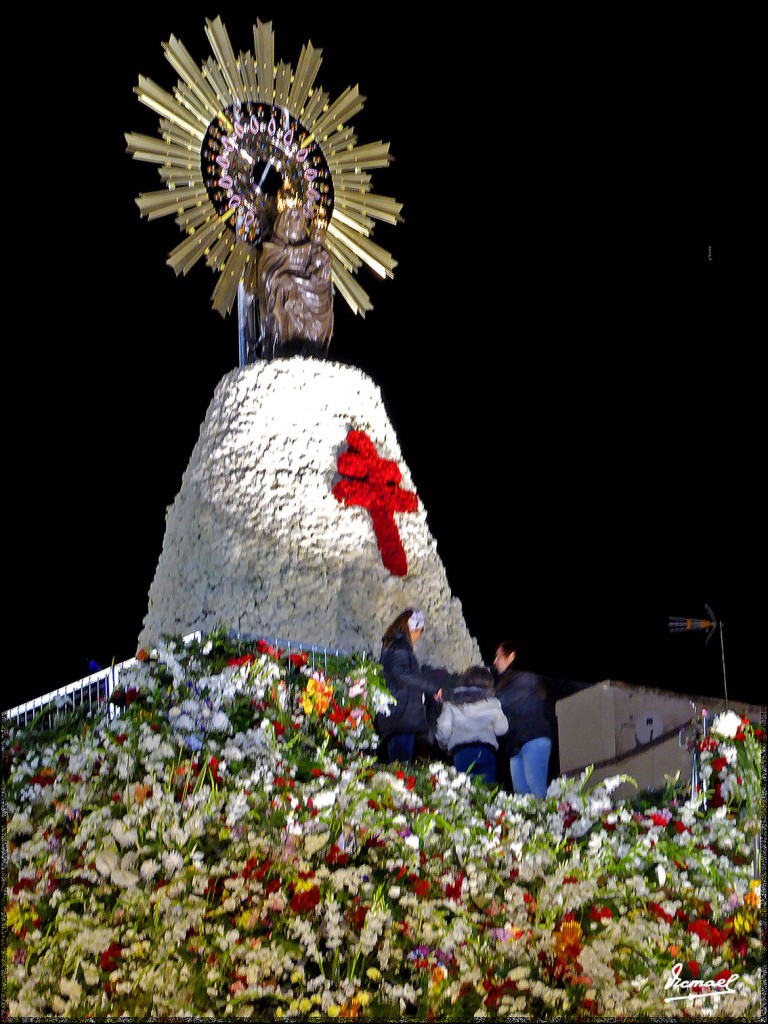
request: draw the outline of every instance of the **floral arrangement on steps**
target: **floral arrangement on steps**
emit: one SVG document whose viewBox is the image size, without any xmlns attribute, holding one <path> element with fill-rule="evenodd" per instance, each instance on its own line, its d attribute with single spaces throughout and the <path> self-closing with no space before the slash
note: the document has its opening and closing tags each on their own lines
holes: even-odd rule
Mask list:
<svg viewBox="0 0 768 1024">
<path fill-rule="evenodd" d="M 504 1019 L 654 1019 L 722 1014 L 729 1019 L 760 1019 L 765 913 L 752 861 L 764 809 L 760 783 L 764 740 L 759 729 L 729 713 L 715 720 L 701 755 L 705 778 L 716 772 L 721 803 L 702 811 L 701 795 L 670 783 L 665 792 L 618 803 L 610 799 L 619 777 L 590 788 L 589 774 L 553 782 L 544 801 L 487 788 L 437 759 L 403 767 L 377 763 L 373 715 L 391 700 L 375 661 L 333 658 L 322 670 L 266 647 L 231 642 L 223 631 L 189 644 L 170 638 L 137 664 L 114 699 L 117 714 L 74 718 L 48 734 L 4 725 L 3 761 L 6 826 L 5 1014 L 13 1018 L 348 1018 L 433 1020 Z"/>
</svg>

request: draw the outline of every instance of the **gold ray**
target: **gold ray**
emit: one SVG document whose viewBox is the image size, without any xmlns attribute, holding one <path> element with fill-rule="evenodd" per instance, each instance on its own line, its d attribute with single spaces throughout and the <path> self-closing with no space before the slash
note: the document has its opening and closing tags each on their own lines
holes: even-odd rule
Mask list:
<svg viewBox="0 0 768 1024">
<path fill-rule="evenodd" d="M 214 91 L 204 77 L 201 71 L 182 43 L 172 35 L 170 39 L 163 47 L 166 59 L 202 102 L 211 115 L 210 120 L 219 108 L 219 101 Z"/>
<path fill-rule="evenodd" d="M 189 209 L 183 212 L 175 219 L 175 223 L 184 231 L 190 233 L 199 229 L 200 227 L 213 219 L 218 219 L 218 214 L 209 200 L 200 205 Z"/>
<path fill-rule="evenodd" d="M 313 120 L 320 114 L 327 103 L 330 94 L 319 88 L 310 92 L 310 98 L 303 111 L 301 117 L 302 123 L 309 129 L 311 129 Z"/>
<path fill-rule="evenodd" d="M 205 135 L 206 121 L 205 127 L 201 129 L 201 121 L 180 105 L 174 96 L 164 90 L 151 80 L 139 75 L 139 86 L 133 91 L 138 94 L 140 102 L 154 110 L 202 141 Z"/>
<path fill-rule="evenodd" d="M 228 257 L 230 252 L 234 247 L 236 239 L 234 233 L 230 231 L 226 235 L 222 235 L 211 248 L 207 255 L 207 264 L 214 269 L 219 270 L 223 267 Z"/>
<path fill-rule="evenodd" d="M 333 174 L 333 185 L 335 194 L 347 192 L 362 193 L 366 193 L 370 191 L 371 185 L 371 174 L 341 171 Z"/>
<path fill-rule="evenodd" d="M 333 282 L 355 314 L 359 313 L 364 318 L 366 312 L 372 310 L 373 306 L 368 295 L 353 275 L 348 272 L 344 266 L 332 258 L 332 268 Z"/>
<path fill-rule="evenodd" d="M 230 312 L 236 296 L 238 286 L 250 261 L 250 248 L 241 241 L 237 240 L 226 261 L 222 266 L 220 276 L 213 293 L 213 306 L 223 317 Z"/>
<path fill-rule="evenodd" d="M 169 186 L 176 188 L 180 186 L 199 187 L 204 187 L 204 183 L 202 177 L 199 166 L 193 169 L 163 166 L 158 168 L 158 173 L 161 179 Z"/>
<path fill-rule="evenodd" d="M 131 153 L 134 159 L 147 162 L 164 163 L 176 166 L 199 165 L 199 147 L 182 147 L 154 137 L 131 133 L 125 133 L 127 152 Z"/>
<path fill-rule="evenodd" d="M 239 60 L 241 76 L 244 82 L 247 99 L 254 102 L 257 101 L 258 93 L 258 85 L 253 56 L 249 50 L 244 54 L 241 50 Z"/>
<path fill-rule="evenodd" d="M 209 57 L 206 61 L 204 67 L 204 72 L 207 78 L 218 97 L 221 106 L 225 108 L 232 104 L 234 98 L 231 93 L 224 77 L 219 67 L 213 58 Z"/>
<path fill-rule="evenodd" d="M 256 250 L 252 255 L 251 261 L 247 266 L 243 278 L 243 284 L 246 291 L 250 294 L 255 295 L 257 291 L 259 258 L 259 254 Z"/>
<path fill-rule="evenodd" d="M 160 130 L 163 138 L 170 143 L 185 147 L 194 145 L 199 153 L 203 140 L 196 136 L 192 136 L 189 132 L 166 119 L 161 119 L 160 124 Z"/>
<path fill-rule="evenodd" d="M 292 74 L 292 70 L 291 65 L 280 61 L 277 67 L 275 82 L 275 104 L 283 108 L 287 108 Z"/>
<path fill-rule="evenodd" d="M 340 239 L 376 273 L 382 277 L 393 277 L 392 272 L 397 265 L 391 254 L 364 236 L 355 237 L 345 225 L 337 223 L 336 210 L 329 223 L 327 231 L 335 237 Z"/>
<path fill-rule="evenodd" d="M 295 117 L 299 117 L 302 109 L 308 97 L 322 61 L 322 50 L 314 48 L 309 41 L 302 48 L 287 103 L 289 109 Z"/>
<path fill-rule="evenodd" d="M 333 211 L 333 219 L 344 225 L 354 231 L 366 236 L 369 235 L 374 226 L 374 221 L 365 217 L 357 211 L 345 208 L 340 203 L 335 203 Z"/>
<path fill-rule="evenodd" d="M 341 242 L 333 237 L 329 238 L 326 236 L 325 242 L 326 248 L 344 264 L 350 272 L 356 272 L 363 264 L 362 260 L 353 253 Z"/>
<path fill-rule="evenodd" d="M 219 66 L 220 70 L 233 97 L 240 102 L 245 100 L 245 89 L 228 33 L 220 17 L 218 17 L 213 21 L 206 19 L 205 31 Z"/>
<path fill-rule="evenodd" d="M 323 143 L 323 150 L 327 160 L 329 155 L 348 148 L 355 145 L 357 138 L 352 127 L 349 126 L 328 137 Z"/>
<path fill-rule="evenodd" d="M 366 97 L 359 95 L 358 86 L 353 88 L 347 88 L 339 97 L 312 126 L 313 131 L 318 138 L 323 138 L 331 133 L 334 129 L 343 127 L 345 122 L 356 114 L 363 108 Z"/>
<path fill-rule="evenodd" d="M 210 108 L 204 104 L 185 82 L 180 81 L 174 89 L 174 95 L 178 102 L 183 106 L 196 114 L 200 120 L 208 123 L 215 117 L 218 112 L 218 107 L 211 112 Z"/>
<path fill-rule="evenodd" d="M 378 142 L 355 147 L 342 153 L 334 154 L 327 161 L 329 166 L 332 170 L 373 169 L 387 166 L 392 162 L 392 158 L 389 154 L 390 143 Z"/>
<path fill-rule="evenodd" d="M 258 85 L 258 101 L 272 104 L 274 92 L 274 35 L 271 22 L 263 23 L 259 19 L 253 27 L 254 43 L 254 61 Z"/>
<path fill-rule="evenodd" d="M 396 201 L 392 198 L 369 193 L 365 195 L 362 199 L 357 196 L 335 193 L 334 202 L 334 208 L 342 207 L 346 210 L 354 210 L 369 217 L 392 224 L 402 223 L 403 218 L 400 214 L 403 204 Z"/>
<path fill-rule="evenodd" d="M 207 199 L 207 192 L 205 188 L 188 188 L 164 189 L 160 191 L 140 194 L 136 201 L 142 216 L 147 216 L 148 220 L 152 220 L 162 216 L 178 213 Z"/>
<path fill-rule="evenodd" d="M 170 254 L 166 262 L 175 272 L 178 277 L 179 272 L 185 275 L 189 270 L 208 250 L 225 231 L 233 237 L 232 233 L 222 220 L 215 220 L 186 237 Z"/>
</svg>

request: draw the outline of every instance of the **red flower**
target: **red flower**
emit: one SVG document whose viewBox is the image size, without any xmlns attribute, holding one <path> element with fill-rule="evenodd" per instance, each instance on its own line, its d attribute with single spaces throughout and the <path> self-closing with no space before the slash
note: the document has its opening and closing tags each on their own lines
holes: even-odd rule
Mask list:
<svg viewBox="0 0 768 1024">
<path fill-rule="evenodd" d="M 228 666 L 238 666 L 250 664 L 254 662 L 255 658 L 253 654 L 247 654 L 240 657 L 229 659 L 227 663 Z"/>
<path fill-rule="evenodd" d="M 309 660 L 309 655 L 305 652 L 291 654 L 289 657 L 289 662 L 296 667 L 300 668 L 307 664 Z"/>
<path fill-rule="evenodd" d="M 659 903 L 650 902 L 646 905 L 650 911 L 663 920 L 669 923 L 673 922 L 675 918 L 664 910 Z"/>
<path fill-rule="evenodd" d="M 426 898 L 429 891 L 429 883 L 428 879 L 423 879 L 411 874 L 409 877 L 412 889 L 416 896 L 420 898 Z"/>
<path fill-rule="evenodd" d="M 274 657 L 279 657 L 282 653 L 281 649 L 276 649 L 263 639 L 259 639 L 256 644 L 256 649 L 258 653 L 267 654 Z"/>
<path fill-rule="evenodd" d="M 333 865 L 346 865 L 349 860 L 349 854 L 342 852 L 338 845 L 334 842 L 329 849 L 326 855 L 326 863 Z"/>
<path fill-rule="evenodd" d="M 714 976 L 713 980 L 717 982 L 719 981 L 723 981 L 727 983 L 728 979 L 732 976 L 732 972 L 727 968 L 725 968 L 718 973 L 718 974 Z"/>
<path fill-rule="evenodd" d="M 711 763 L 711 766 L 713 770 L 718 772 L 725 768 L 728 763 L 726 758 L 724 756 L 720 756 L 713 759 Z"/>
<path fill-rule="evenodd" d="M 121 948 L 118 943 L 113 942 L 108 948 L 101 953 L 100 962 L 102 970 L 109 973 L 116 969 L 118 961 L 121 957 Z"/>
<path fill-rule="evenodd" d="M 700 967 L 697 961 L 693 960 L 689 960 L 686 965 L 690 974 L 693 979 L 698 978 L 700 974 Z"/>
<path fill-rule="evenodd" d="M 668 819 L 664 816 L 657 813 L 653 813 L 650 817 L 651 822 L 655 825 L 662 827 L 666 827 L 668 823 Z"/>
<path fill-rule="evenodd" d="M 590 919 L 597 921 L 600 921 L 604 919 L 611 919 L 613 915 L 609 907 L 602 907 L 598 909 L 597 907 L 591 907 L 589 914 Z"/>
<path fill-rule="evenodd" d="M 448 899 L 453 899 L 457 900 L 460 898 L 464 879 L 464 874 L 460 872 L 455 882 L 447 884 L 445 888 L 445 894 Z"/>
<path fill-rule="evenodd" d="M 687 927 L 687 931 L 698 935 L 702 941 L 714 948 L 720 947 L 727 937 L 727 933 L 718 929 L 703 919 L 699 919 L 690 923 Z"/>
<path fill-rule="evenodd" d="M 402 474 L 396 462 L 380 458 L 369 436 L 363 431 L 350 430 L 347 436 L 348 450 L 339 454 L 337 463 L 342 479 L 333 486 L 332 493 L 340 503 L 367 508 L 371 515 L 374 532 L 384 565 L 393 576 L 404 576 L 407 572 L 407 561 L 393 513 L 414 512 L 419 508 L 416 494 L 400 488 Z"/>
<path fill-rule="evenodd" d="M 294 893 L 290 901 L 290 907 L 293 912 L 298 913 L 303 913 L 308 912 L 320 903 L 320 888 L 314 884 L 311 888 Z"/>
<path fill-rule="evenodd" d="M 368 907 L 364 905 L 360 905 L 350 911 L 350 916 L 355 927 L 358 932 L 362 929 L 368 912 Z"/>
</svg>

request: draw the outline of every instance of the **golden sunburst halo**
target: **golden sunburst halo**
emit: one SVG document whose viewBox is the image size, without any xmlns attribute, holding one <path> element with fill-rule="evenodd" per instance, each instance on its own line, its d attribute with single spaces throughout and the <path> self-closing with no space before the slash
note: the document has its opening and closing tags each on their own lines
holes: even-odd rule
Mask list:
<svg viewBox="0 0 768 1024">
<path fill-rule="evenodd" d="M 309 42 L 303 46 L 295 69 L 283 62 L 275 63 L 272 22 L 253 25 L 254 50 L 235 54 L 222 18 L 206 19 L 205 30 L 213 53 L 199 68 L 181 41 L 173 36 L 163 45 L 164 55 L 180 78 L 171 93 L 140 74 L 136 90 L 139 101 L 160 115 L 158 137 L 126 132 L 127 147 L 134 159 L 156 164 L 164 189 L 140 194 L 136 201 L 141 215 L 149 220 L 172 215 L 186 236 L 166 260 L 176 274 L 186 274 L 202 257 L 219 274 L 211 305 L 223 316 L 231 311 L 240 285 L 254 293 L 261 247 L 268 231 L 268 204 L 298 203 L 330 252 L 333 284 L 354 312 L 363 315 L 374 307 L 356 275 L 363 263 L 381 278 L 392 277 L 396 263 L 391 254 L 371 240 L 376 220 L 396 224 L 402 221 L 400 202 L 372 192 L 370 171 L 390 164 L 389 142 L 359 144 L 350 122 L 366 102 L 357 86 L 349 87 L 334 101 L 315 83 L 323 53 Z"/>
</svg>

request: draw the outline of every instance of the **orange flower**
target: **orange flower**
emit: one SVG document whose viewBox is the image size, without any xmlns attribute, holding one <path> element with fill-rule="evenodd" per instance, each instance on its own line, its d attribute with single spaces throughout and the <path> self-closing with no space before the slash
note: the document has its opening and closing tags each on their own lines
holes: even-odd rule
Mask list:
<svg viewBox="0 0 768 1024">
<path fill-rule="evenodd" d="M 582 936 L 582 929 L 580 924 L 575 921 L 564 921 L 554 935 L 555 951 L 558 956 L 569 957 L 577 957 L 581 949 L 581 945 L 580 940 Z"/>
<path fill-rule="evenodd" d="M 139 661 L 145 661 L 149 659 L 149 652 L 145 648 L 141 648 L 136 655 L 136 659 Z"/>
</svg>

